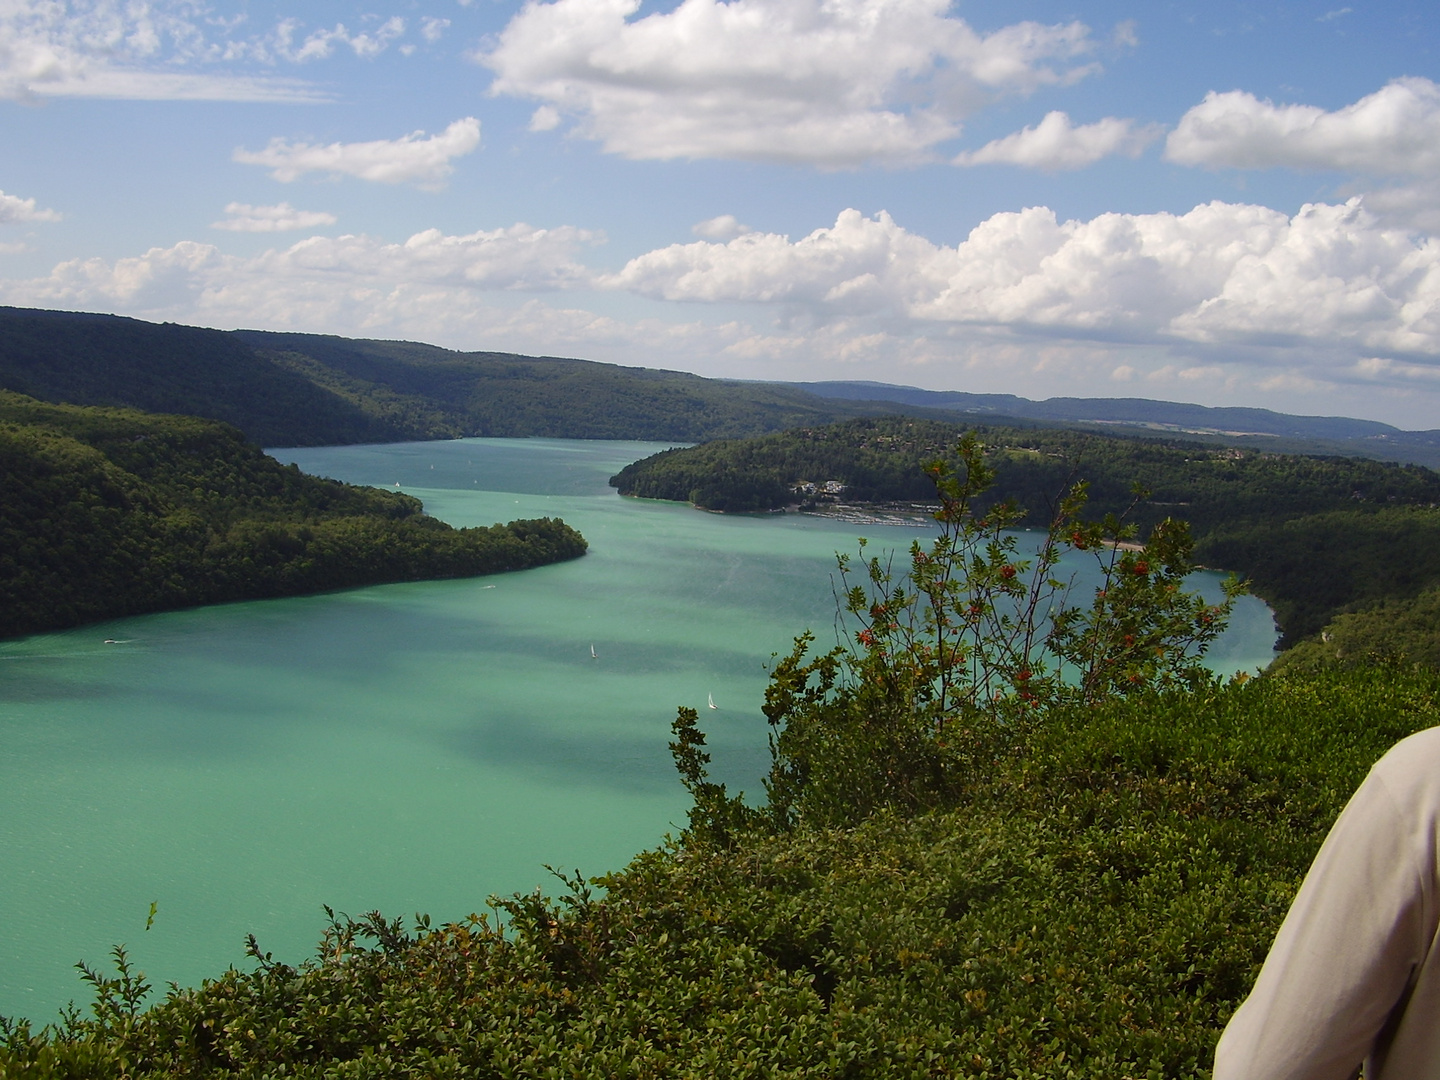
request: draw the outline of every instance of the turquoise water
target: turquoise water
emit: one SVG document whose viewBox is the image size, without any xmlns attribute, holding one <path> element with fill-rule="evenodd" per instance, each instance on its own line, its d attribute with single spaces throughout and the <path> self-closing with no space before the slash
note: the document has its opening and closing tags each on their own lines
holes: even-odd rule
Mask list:
<svg viewBox="0 0 1440 1080">
<path fill-rule="evenodd" d="M 483 908 L 487 896 L 553 885 L 541 864 L 596 874 L 618 867 L 683 822 L 686 804 L 666 747 L 676 705 L 700 707 L 721 779 L 755 791 L 767 760 L 761 703 L 768 661 L 807 626 L 833 641 L 832 555 L 866 534 L 874 544 L 908 544 L 915 531 L 799 516 L 733 517 L 617 497 L 605 480 L 623 465 L 663 447 L 644 443 L 466 439 L 452 442 L 274 451 L 309 472 L 405 490 L 423 499 L 428 511 L 458 526 L 545 515 L 564 517 L 590 540 L 590 555 L 567 564 L 490 578 L 374 587 L 315 597 L 236 604 L 118 621 L 0 644 L 0 1014 L 50 1020 L 67 1000 L 87 1001 L 73 963 L 105 964 L 111 945 L 123 941 L 154 984 L 190 984 L 244 962 L 244 934 L 289 963 L 307 957 L 325 923 L 321 907 L 453 919 Z M 1261 667 L 1271 656 L 1275 631 L 1262 603 L 1246 600 L 1212 657 L 1222 671 Z M 153 929 L 143 929 L 151 901 L 159 905 Z"/>
</svg>

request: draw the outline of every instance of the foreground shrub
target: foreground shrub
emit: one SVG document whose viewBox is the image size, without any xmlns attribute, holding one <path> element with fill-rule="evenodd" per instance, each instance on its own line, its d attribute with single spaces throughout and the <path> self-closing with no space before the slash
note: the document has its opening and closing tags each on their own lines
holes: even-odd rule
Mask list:
<svg viewBox="0 0 1440 1080">
<path fill-rule="evenodd" d="M 1222 633 L 1242 583 L 1228 578 L 1221 603 L 1212 604 L 1184 586 L 1195 569 L 1188 526 L 1167 517 L 1155 524 L 1141 545 L 1137 525 L 1112 512 L 1099 521 L 1083 520 L 1088 485 L 1075 482 L 1055 500 L 1046 531 L 1033 533 L 1034 555 L 1022 551 L 1016 528 L 1026 513 L 1011 501 L 984 501 L 996 477 L 979 442 L 967 434 L 951 459 L 937 458 L 922 467 L 936 488 L 938 533 L 928 545 L 915 540 L 904 558 L 870 555 L 862 538 L 860 561 L 838 555 L 842 643 L 822 655 L 812 654 L 813 635 L 804 633 L 773 670 L 762 708 L 773 729 L 765 806 L 753 809 L 709 780 L 696 711 L 680 708 L 672 748 L 682 780 L 694 798 L 689 829 L 707 841 L 723 841 L 744 830 L 856 824 L 882 808 L 914 812 L 950 806 L 996 759 L 1022 745 L 1029 730 L 1047 725 L 1056 710 L 1082 708 L 1179 687 L 1199 690 L 1215 682 L 1203 662 L 1204 651 Z M 1085 590 L 1060 565 L 1063 555 L 1092 561 L 1099 583 Z M 1146 498 L 1136 487 L 1131 509 Z"/>
</svg>

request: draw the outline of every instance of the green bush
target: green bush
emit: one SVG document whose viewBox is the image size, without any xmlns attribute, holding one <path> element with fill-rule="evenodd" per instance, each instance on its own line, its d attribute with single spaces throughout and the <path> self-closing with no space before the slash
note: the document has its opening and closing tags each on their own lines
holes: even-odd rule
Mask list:
<svg viewBox="0 0 1440 1080">
<path fill-rule="evenodd" d="M 1222 632 L 1240 584 L 1230 579 L 1223 603 L 1213 605 L 1183 587 L 1194 566 L 1188 529 L 1170 518 L 1157 522 L 1143 546 L 1136 543 L 1137 527 L 1112 513 L 1099 523 L 1082 520 L 1088 486 L 1078 482 L 1059 498 L 1033 558 L 1022 557 L 1014 528 L 1025 512 L 1013 503 L 985 499 L 996 477 L 978 441 L 967 434 L 955 450 L 956 467 L 939 457 L 923 465 L 937 492 L 939 534 L 930 544 L 912 543 L 906 568 L 876 557 L 838 557 L 843 621 L 852 639 L 821 656 L 809 657 L 809 634 L 775 665 L 763 709 L 774 730 L 766 807 L 753 812 L 706 779 L 693 716 L 682 710 L 673 747 L 683 780 L 696 798 L 690 828 L 711 839 L 728 836 L 748 823 L 776 828 L 855 824 L 882 806 L 916 810 L 947 805 L 1004 752 L 1063 704 L 1093 705 L 1134 694 L 1180 686 L 1202 688 L 1212 681 L 1201 660 L 1206 647 Z M 1062 552 L 1093 558 L 1100 582 L 1088 595 L 1075 595 L 1075 582 L 1058 575 Z"/>
</svg>

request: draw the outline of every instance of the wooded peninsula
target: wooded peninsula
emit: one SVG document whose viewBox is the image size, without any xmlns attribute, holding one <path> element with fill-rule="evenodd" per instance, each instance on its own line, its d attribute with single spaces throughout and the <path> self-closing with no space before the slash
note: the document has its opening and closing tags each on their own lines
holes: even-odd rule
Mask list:
<svg viewBox="0 0 1440 1080">
<path fill-rule="evenodd" d="M 307 476 L 274 460 L 228 425 L 192 417 L 145 414 L 131 410 L 52 405 L 0 390 L 0 637 L 59 629 L 108 618 L 226 601 L 296 595 L 362 585 L 513 571 L 580 556 L 587 550 L 583 537 L 555 518 L 459 530 L 427 515 L 413 496 Z"/>
</svg>

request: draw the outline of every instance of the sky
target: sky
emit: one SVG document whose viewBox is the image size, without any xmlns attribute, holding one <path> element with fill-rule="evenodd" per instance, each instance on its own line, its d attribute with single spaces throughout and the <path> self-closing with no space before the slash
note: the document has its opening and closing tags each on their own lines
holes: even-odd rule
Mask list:
<svg viewBox="0 0 1440 1080">
<path fill-rule="evenodd" d="M 862 380 L 1027 397 L 1136 397 L 1374 419 L 1413 429 L 1440 429 L 1440 16 L 1429 1 L 1036 0 L 409 0 L 205 3 L 198 0 L 0 0 L 0 304 L 121 314 L 156 321 L 423 341 L 458 349 L 556 355 L 746 379 Z"/>
</svg>

